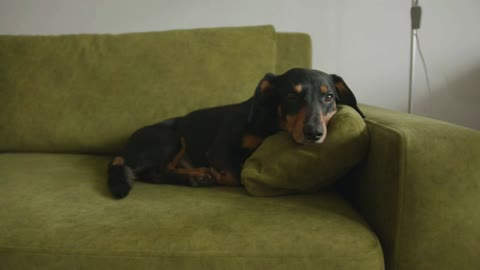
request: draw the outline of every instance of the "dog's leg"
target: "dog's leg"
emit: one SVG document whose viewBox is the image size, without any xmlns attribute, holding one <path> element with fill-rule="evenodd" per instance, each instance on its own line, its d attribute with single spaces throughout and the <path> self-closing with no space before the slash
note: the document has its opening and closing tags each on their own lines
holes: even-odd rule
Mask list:
<svg viewBox="0 0 480 270">
<path fill-rule="evenodd" d="M 108 186 L 110 191 L 114 197 L 119 199 L 124 197 L 128 194 L 132 187 L 134 181 L 135 175 L 133 171 L 130 167 L 125 165 L 125 159 L 121 156 L 116 156 L 112 161 L 109 166 L 108 171 Z"/>
<path fill-rule="evenodd" d="M 231 185 L 229 186 L 239 185 L 240 181 L 231 172 L 225 171 L 220 172 L 212 168 L 207 168 L 203 167 L 199 168 L 194 168 L 190 167 L 186 168 L 176 168 L 171 172 L 180 176 L 186 176 L 191 186 L 198 187 L 202 186 L 223 185 Z"/>
<path fill-rule="evenodd" d="M 114 158 L 109 166 L 108 173 L 108 187 L 114 198 L 122 198 L 127 196 L 133 186 L 134 179 L 155 183 L 176 184 L 185 184 L 180 179 L 173 177 L 168 177 L 167 170 L 168 164 L 179 159 L 175 156 L 181 148 L 181 141 L 173 128 L 171 121 L 167 123 L 161 123 L 151 126 L 145 127 L 135 132 L 130 138 L 122 154 Z M 175 182 L 178 179 L 179 183 Z"/>
<path fill-rule="evenodd" d="M 172 174 L 177 174 L 175 175 L 186 177 L 187 180 L 188 178 L 189 185 L 194 187 L 211 186 L 216 184 L 217 183 L 214 175 L 211 169 L 207 168 L 194 168 L 188 167 L 190 168 L 177 168 L 172 171 Z"/>
<path fill-rule="evenodd" d="M 186 156 L 186 147 L 185 137 L 180 137 L 180 148 L 171 161 L 166 164 L 166 167 L 161 167 L 151 168 L 139 174 L 139 179 L 143 181 L 155 184 L 165 184 L 182 185 L 198 187 L 199 186 L 210 186 L 216 184 L 214 177 L 210 169 L 204 168 L 193 168 L 193 167 Z"/>
</svg>

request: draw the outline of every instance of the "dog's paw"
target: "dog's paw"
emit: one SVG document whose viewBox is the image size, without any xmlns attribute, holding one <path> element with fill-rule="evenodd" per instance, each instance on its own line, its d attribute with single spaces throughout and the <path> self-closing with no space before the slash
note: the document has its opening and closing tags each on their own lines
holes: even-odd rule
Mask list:
<svg viewBox="0 0 480 270">
<path fill-rule="evenodd" d="M 132 187 L 133 179 L 132 181 L 133 176 L 128 167 L 116 165 L 111 165 L 108 171 L 108 187 L 113 197 L 117 199 L 121 199 L 127 196 L 130 191 Z"/>
<path fill-rule="evenodd" d="M 211 186 L 216 184 L 216 182 L 212 174 L 206 174 L 205 175 L 197 176 L 193 176 L 189 177 L 189 181 L 191 186 L 196 187 L 198 187 Z"/>
</svg>

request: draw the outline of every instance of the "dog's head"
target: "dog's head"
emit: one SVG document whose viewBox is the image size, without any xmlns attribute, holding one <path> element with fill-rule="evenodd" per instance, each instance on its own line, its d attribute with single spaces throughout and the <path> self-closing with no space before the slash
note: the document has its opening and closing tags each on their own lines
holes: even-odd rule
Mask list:
<svg viewBox="0 0 480 270">
<path fill-rule="evenodd" d="M 363 118 L 363 114 L 357 106 L 356 98 L 341 77 L 334 75 L 330 75 L 317 70 L 296 68 L 290 70 L 283 74 L 278 76 L 268 73 L 259 83 L 254 94 L 252 109 L 249 118 L 249 122 L 253 125 L 262 125 L 262 129 L 272 133 L 276 129 L 281 129 L 289 132 L 294 140 L 298 143 L 304 144 L 313 143 L 321 143 L 326 139 L 328 122 L 337 111 L 337 103 L 352 106 Z"/>
</svg>

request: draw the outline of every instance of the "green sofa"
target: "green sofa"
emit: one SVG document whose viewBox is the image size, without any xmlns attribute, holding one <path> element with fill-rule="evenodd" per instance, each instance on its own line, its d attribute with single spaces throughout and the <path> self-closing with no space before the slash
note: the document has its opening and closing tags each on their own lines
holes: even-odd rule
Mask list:
<svg viewBox="0 0 480 270">
<path fill-rule="evenodd" d="M 426 269 L 480 269 L 480 135 L 477 131 L 434 120 L 365 105 L 360 107 L 365 113 L 370 139 L 368 157 L 334 187 L 314 194 L 273 197 L 252 197 L 241 187 L 195 188 L 138 183 L 125 200 L 113 200 L 106 189 L 106 168 L 111 156 L 121 148 L 130 133 L 140 127 L 199 108 L 243 101 L 252 95 L 256 84 L 266 72 L 281 73 L 292 67 L 311 67 L 311 45 L 308 35 L 297 33 L 278 33 L 270 26 L 251 27 L 206 29 L 113 35 L 0 36 L 0 269 L 357 269 L 390 269 L 403 270 Z"/>
</svg>

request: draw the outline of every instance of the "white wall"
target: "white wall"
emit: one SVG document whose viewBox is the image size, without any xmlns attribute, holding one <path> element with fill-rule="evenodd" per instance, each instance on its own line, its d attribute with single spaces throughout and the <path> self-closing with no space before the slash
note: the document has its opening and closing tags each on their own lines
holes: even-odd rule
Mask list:
<svg viewBox="0 0 480 270">
<path fill-rule="evenodd" d="M 204 27 L 273 24 L 278 31 L 294 31 L 310 33 L 313 41 L 314 68 L 341 75 L 354 90 L 360 102 L 403 111 L 407 110 L 408 77 L 410 40 L 409 17 L 410 0 L 305 0 L 299 1 L 275 0 L 206 0 L 200 1 L 170 0 L 0 0 L 0 34 L 54 34 L 77 33 L 114 33 Z M 419 33 L 430 74 L 432 89 L 431 94 L 427 91 L 420 61 L 417 65 L 417 80 L 414 101 L 414 113 L 480 129 L 480 31 L 480 0 L 420 0 L 423 10 L 422 28 Z"/>
</svg>

